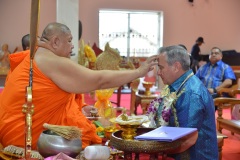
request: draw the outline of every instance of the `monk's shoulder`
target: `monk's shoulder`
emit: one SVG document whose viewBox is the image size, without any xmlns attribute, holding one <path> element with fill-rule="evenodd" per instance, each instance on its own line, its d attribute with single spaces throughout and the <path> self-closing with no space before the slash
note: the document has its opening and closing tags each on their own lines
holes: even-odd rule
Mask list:
<svg viewBox="0 0 240 160">
<path fill-rule="evenodd" d="M 73 68 L 71 67 L 73 62 L 70 59 L 56 55 L 52 52 L 48 50 L 41 50 L 38 52 L 36 52 L 35 61 L 39 69 L 45 74 L 51 77 L 50 73 L 51 74 L 53 73 L 64 72 L 64 71 L 69 72 L 66 70 Z"/>
</svg>

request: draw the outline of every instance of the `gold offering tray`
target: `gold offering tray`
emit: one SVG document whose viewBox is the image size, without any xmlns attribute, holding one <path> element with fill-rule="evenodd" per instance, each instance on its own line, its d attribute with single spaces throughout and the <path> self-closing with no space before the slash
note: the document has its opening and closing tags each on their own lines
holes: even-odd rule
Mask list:
<svg viewBox="0 0 240 160">
<path fill-rule="evenodd" d="M 139 153 L 156 154 L 160 153 L 165 154 L 173 154 L 181 152 L 183 152 L 196 142 L 197 138 L 198 132 L 196 131 L 190 134 L 172 142 L 163 142 L 147 140 L 128 140 L 122 139 L 122 131 L 120 130 L 113 133 L 110 140 L 110 145 L 117 149 L 125 152 L 129 154 L 130 153 Z M 137 136 L 153 130 L 153 128 L 138 128 L 136 132 L 137 132 Z M 193 144 L 187 147 L 181 145 L 185 144 L 189 144 L 189 139 Z"/>
</svg>

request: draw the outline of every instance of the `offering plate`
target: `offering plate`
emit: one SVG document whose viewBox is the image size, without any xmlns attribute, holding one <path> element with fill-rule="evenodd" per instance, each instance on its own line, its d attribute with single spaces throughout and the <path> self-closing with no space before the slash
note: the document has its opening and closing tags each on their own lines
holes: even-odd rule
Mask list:
<svg viewBox="0 0 240 160">
<path fill-rule="evenodd" d="M 198 133 L 197 131 L 190 134 L 172 142 L 163 142 L 147 140 L 133 140 L 123 139 L 122 136 L 122 132 L 124 132 L 120 130 L 113 133 L 110 140 L 111 146 L 119 150 L 124 151 L 124 155 L 132 153 L 139 153 L 156 154 L 160 153 L 165 154 L 173 154 L 181 152 L 183 152 L 189 148 L 190 146 L 186 148 L 187 147 L 182 147 L 181 145 L 185 143 L 190 139 L 195 143 L 197 138 Z M 137 128 L 137 132 L 136 130 L 137 135 L 136 136 L 150 131 L 154 129 L 155 128 Z"/>
</svg>

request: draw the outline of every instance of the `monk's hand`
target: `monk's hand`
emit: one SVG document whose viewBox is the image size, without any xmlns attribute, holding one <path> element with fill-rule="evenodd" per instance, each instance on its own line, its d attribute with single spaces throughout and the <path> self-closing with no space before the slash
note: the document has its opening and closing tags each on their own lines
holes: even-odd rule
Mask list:
<svg viewBox="0 0 240 160">
<path fill-rule="evenodd" d="M 50 47 L 48 43 L 47 44 L 48 41 L 46 39 L 42 38 L 38 38 L 38 41 L 37 46 L 40 47 L 45 48 L 50 50 Z"/>
<path fill-rule="evenodd" d="M 158 63 L 158 55 L 154 55 L 150 57 L 145 60 L 140 66 L 137 70 L 138 70 L 140 74 L 140 78 L 141 77 L 145 76 L 148 72 L 154 69 L 154 65 L 155 67 Z"/>
</svg>

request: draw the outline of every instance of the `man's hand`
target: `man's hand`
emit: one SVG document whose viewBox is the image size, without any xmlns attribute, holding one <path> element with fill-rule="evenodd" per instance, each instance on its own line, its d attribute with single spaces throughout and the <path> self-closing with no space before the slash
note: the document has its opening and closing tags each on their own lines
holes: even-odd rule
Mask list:
<svg viewBox="0 0 240 160">
<path fill-rule="evenodd" d="M 47 44 L 47 40 L 40 38 L 42 39 L 38 38 L 38 41 L 37 46 L 40 47 L 45 48 L 50 50 L 50 47 L 48 43 Z"/>
<path fill-rule="evenodd" d="M 208 90 L 210 94 L 214 94 L 214 89 L 212 88 L 208 88 Z"/>
</svg>

